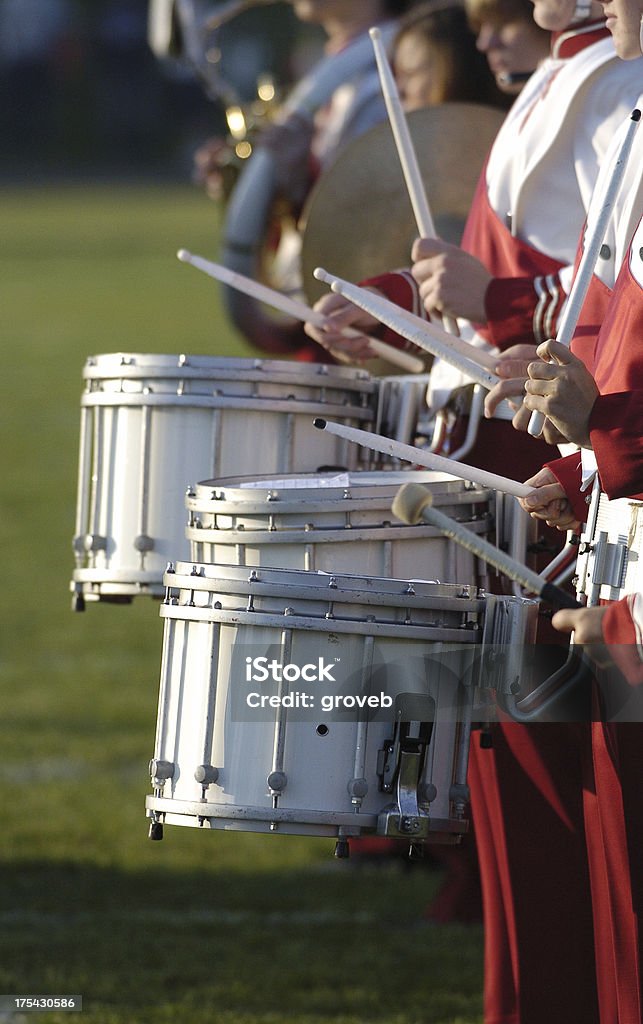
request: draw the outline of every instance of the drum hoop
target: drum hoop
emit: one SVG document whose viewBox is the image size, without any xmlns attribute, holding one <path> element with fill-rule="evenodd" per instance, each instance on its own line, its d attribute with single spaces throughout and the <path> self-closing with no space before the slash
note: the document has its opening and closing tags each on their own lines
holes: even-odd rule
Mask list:
<svg viewBox="0 0 643 1024">
<path fill-rule="evenodd" d="M 209 514 L 236 516 L 263 514 L 274 516 L 312 512 L 390 511 L 391 504 L 400 485 L 367 485 L 367 489 L 360 492 L 360 497 L 346 497 L 345 492 L 352 490 L 360 484 L 342 488 L 320 488 L 324 496 L 323 500 L 315 488 L 307 489 L 309 493 L 317 493 L 315 501 L 291 500 L 288 495 L 298 493 L 293 489 L 286 491 L 279 488 L 262 490 L 258 489 L 235 489 L 234 494 L 253 494 L 247 502 L 232 498 L 200 498 L 198 491 L 185 497 L 186 510 Z M 434 505 L 474 505 L 489 502 L 495 493 L 489 489 L 460 489 L 432 492 Z"/>
<path fill-rule="evenodd" d="M 372 421 L 374 414 L 372 408 L 347 404 L 343 405 L 301 400 L 263 398 L 252 396 L 229 398 L 224 396 L 164 393 L 87 392 L 81 396 L 81 406 L 86 407 L 165 407 L 178 406 L 184 409 L 192 407 L 201 408 L 250 410 L 254 408 L 261 412 L 300 413 L 314 417 L 316 413 L 321 413 L 326 417 Z"/>
<path fill-rule="evenodd" d="M 228 545 L 274 545 L 285 544 L 348 543 L 355 541 L 413 539 L 432 539 L 444 536 L 439 530 L 426 524 L 408 525 L 400 523 L 399 525 L 377 525 L 354 527 L 337 527 L 325 529 L 298 530 L 290 529 L 271 530 L 266 526 L 265 530 L 226 530 L 186 526 L 186 539 L 192 542 Z M 473 534 L 483 534 L 488 532 L 488 524 L 480 520 L 460 521 L 460 525 L 465 525 Z"/>
<path fill-rule="evenodd" d="M 118 570 L 90 569 L 74 569 L 72 576 L 73 581 L 80 583 L 130 583 L 134 585 L 155 585 L 159 594 L 163 595 L 166 589 L 163 585 L 158 571 L 129 570 L 125 569 Z"/>
<path fill-rule="evenodd" d="M 460 646 L 467 648 L 479 645 L 482 633 L 481 624 L 471 629 L 453 628 L 417 623 L 393 623 L 381 620 L 314 617 L 292 614 L 206 608 L 162 604 L 160 610 L 161 619 L 236 625 L 273 626 L 280 629 L 297 630 L 324 633 L 346 633 L 363 636 L 375 635 L 378 639 L 389 638 L 415 639 Z"/>
<path fill-rule="evenodd" d="M 305 369 L 299 364 L 292 364 L 285 361 L 270 361 L 258 364 L 254 361 L 240 361 L 238 366 L 218 366 L 214 356 L 212 365 L 197 366 L 179 362 L 179 357 L 175 356 L 176 363 L 168 365 L 125 363 L 106 369 L 96 362 L 88 361 L 83 369 L 83 379 L 90 381 L 110 380 L 169 379 L 204 379 L 228 381 L 260 382 L 278 384 L 302 385 L 312 387 L 333 387 L 335 380 L 340 389 L 373 392 L 377 390 L 377 382 L 366 370 L 323 364 L 316 364 Z M 92 358 L 98 360 L 110 358 L 98 356 Z M 125 358 L 141 358 L 135 356 Z"/>
<path fill-rule="evenodd" d="M 220 804 L 206 801 L 182 801 L 147 795 L 145 804 L 147 809 L 156 812 L 204 818 L 208 817 L 235 820 L 278 821 L 282 823 L 320 825 L 326 824 L 350 827 L 376 829 L 378 814 L 334 811 L 319 811 L 294 808 L 271 808 Z M 429 815 L 429 831 L 450 831 L 467 832 L 467 821 L 457 819 L 433 818 Z"/>
<path fill-rule="evenodd" d="M 162 578 L 165 586 L 172 590 L 208 592 L 212 594 L 281 597 L 288 599 L 324 600 L 336 603 L 409 608 L 414 607 L 429 610 L 450 610 L 482 612 L 487 604 L 474 584 L 433 584 L 429 581 L 412 581 L 379 577 L 367 577 L 309 573 L 304 570 L 284 570 L 265 567 L 258 570 L 270 576 L 256 579 L 236 578 L 234 572 L 229 578 L 201 576 L 183 573 L 175 565 L 175 571 L 167 571 Z M 369 578 L 399 585 L 399 592 L 389 592 L 359 588 L 359 581 L 369 582 Z M 310 577 L 319 582 L 324 581 L 325 587 L 312 584 L 280 582 L 269 577 L 276 572 L 289 576 Z M 440 586 L 442 594 L 434 596 L 416 592 L 416 586 Z M 331 583 L 335 578 L 354 580 L 356 585 L 355 589 L 341 589 Z M 231 566 L 227 568 L 239 569 L 248 573 L 248 567 Z"/>
</svg>

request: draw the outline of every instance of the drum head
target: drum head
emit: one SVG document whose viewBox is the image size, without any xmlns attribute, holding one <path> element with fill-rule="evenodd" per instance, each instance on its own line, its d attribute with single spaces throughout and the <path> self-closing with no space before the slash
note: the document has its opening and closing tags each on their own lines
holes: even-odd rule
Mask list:
<svg viewBox="0 0 643 1024">
<path fill-rule="evenodd" d="M 308 300 L 312 303 L 328 290 L 313 278 L 313 271 L 318 265 L 339 276 L 355 282 L 409 263 L 411 246 L 418 232 L 390 126 L 387 121 L 366 133 L 345 148 L 312 190 L 302 215 L 301 226 L 303 233 L 302 259 L 303 285 Z M 455 244 L 459 243 L 482 166 L 505 115 L 501 110 L 477 104 L 449 103 L 412 112 L 408 120 L 435 225 L 440 237 Z"/>
</svg>

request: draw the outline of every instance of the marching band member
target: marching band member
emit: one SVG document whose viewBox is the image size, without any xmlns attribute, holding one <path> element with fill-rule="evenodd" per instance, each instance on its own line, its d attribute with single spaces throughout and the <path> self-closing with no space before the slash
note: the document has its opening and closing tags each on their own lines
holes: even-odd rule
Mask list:
<svg viewBox="0 0 643 1024">
<path fill-rule="evenodd" d="M 585 11 L 582 23 L 569 27 L 571 0 L 537 0 L 534 17 L 548 28 L 565 26 L 566 30 L 553 33 L 552 55 L 533 75 L 506 118 L 482 175 L 460 248 L 437 240 L 419 240 L 413 249 L 413 273 L 387 274 L 367 282 L 401 305 L 420 313 L 422 308 L 460 317 L 461 334 L 471 340 L 473 321 L 478 334 L 507 353 L 498 365 L 499 376 L 514 376 L 514 357 L 525 360 L 525 344 L 530 345 L 529 354 L 550 334 L 565 296 L 577 243 L 601 157 L 614 130 L 630 110 L 640 88 L 636 71 L 618 62 L 597 2 Z M 525 469 L 528 476 L 557 453 L 538 441 L 513 438 L 511 459 L 507 465 L 505 447 L 508 426 L 498 419 L 481 425 L 477 444 L 465 460 L 508 476 Z M 372 329 L 374 323 L 338 296 L 326 296 L 317 307 L 332 317 L 332 326 Z M 308 327 L 307 332 L 318 341 L 347 352 L 350 345 L 333 332 Z M 482 22 L 479 45 L 490 47 L 488 22 Z M 447 392 L 452 373 L 444 374 L 441 390 Z M 506 407 L 495 414 L 511 418 Z M 602 317 L 597 309 L 595 328 Z"/>
<path fill-rule="evenodd" d="M 626 239 L 624 258 L 595 347 L 573 343 L 581 358 L 552 341 L 539 348 L 539 355 L 554 362 L 530 364 L 524 407 L 547 414 L 550 429 L 579 444 L 583 453 L 550 464 L 531 480 L 535 492 L 522 502 L 531 513 L 565 529 L 572 520 L 584 521 L 588 511 L 582 485 L 582 456 L 592 449 L 601 485 L 610 500 L 625 497 L 643 501 L 643 350 L 640 344 L 643 329 L 643 178 L 641 172 L 643 143 L 639 132 L 631 155 L 611 238 Z M 640 850 L 640 833 L 643 822 L 637 791 L 643 769 L 643 748 L 640 725 L 600 721 L 600 713 L 589 727 L 585 753 L 584 801 L 596 944 L 596 965 L 601 1021 L 641 1021 L 641 915 L 643 911 L 643 857 Z M 575 630 L 577 643 L 603 640 L 614 645 L 614 659 L 632 685 L 643 682 L 641 659 L 641 594 L 630 594 L 614 605 L 557 613 L 553 625 L 565 632 Z M 618 53 L 625 60 L 636 61 L 642 50 L 640 29 L 643 7 L 639 0 L 605 0 L 605 10 Z"/>
<path fill-rule="evenodd" d="M 427 239 L 415 244 L 413 276 L 400 274 L 371 282 L 403 306 L 419 305 L 473 320 L 488 340 L 507 352 L 507 357 L 525 357 L 524 345 L 534 346 L 552 332 L 570 279 L 570 270 L 598 168 L 613 133 L 632 109 L 640 90 L 640 68 L 618 62 L 598 4 L 585 9 L 582 23 L 570 26 L 575 6 L 564 0 L 535 0 L 535 19 L 554 31 L 552 57 L 537 70 L 509 114 L 482 176 L 461 249 Z M 550 725 L 527 728 L 511 724 L 496 727 L 492 751 L 472 745 L 469 777 L 481 870 L 485 915 L 485 1024 L 535 1024 L 573 1021 L 614 1023 L 607 996 L 601 991 L 601 1017 L 593 974 L 594 950 L 588 858 L 584 832 L 583 771 L 578 725 Z M 544 446 L 525 436 L 519 447 L 508 433 L 508 421 L 482 423 L 482 443 L 467 456 L 470 462 L 510 475 L 537 463 Z M 364 322 L 344 303 L 329 302 L 338 328 Z M 596 336 L 603 312 L 598 308 L 591 328 Z M 565 948 L 564 969 L 558 955 Z"/>
</svg>

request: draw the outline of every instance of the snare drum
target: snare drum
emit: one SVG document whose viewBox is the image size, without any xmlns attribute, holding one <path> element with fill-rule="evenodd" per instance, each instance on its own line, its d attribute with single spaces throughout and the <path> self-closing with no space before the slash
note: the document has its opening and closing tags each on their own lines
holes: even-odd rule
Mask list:
<svg viewBox="0 0 643 1024">
<path fill-rule="evenodd" d="M 477 558 L 424 522 L 411 526 L 400 523 L 391 513 L 391 505 L 399 487 L 409 480 L 424 484 L 431 491 L 434 505 L 478 534 L 488 536 L 493 526 L 489 505 L 495 500 L 495 493 L 444 474 L 433 472 L 380 471 L 323 475 L 239 477 L 201 482 L 186 498 L 189 519 L 186 532 L 192 560 L 201 562 L 325 571 L 402 578 L 418 577 L 445 583 L 479 584 Z"/>
<path fill-rule="evenodd" d="M 72 587 L 79 600 L 128 599 L 138 594 L 162 595 L 162 575 L 169 559 L 189 555 L 184 530 L 184 496 L 187 485 L 209 475 L 224 476 L 236 473 L 314 471 L 324 466 L 357 468 L 364 455 L 361 448 L 311 425 L 316 415 L 353 426 L 371 428 L 375 417 L 376 384 L 365 371 L 324 365 L 304 366 L 293 362 L 169 355 L 111 354 L 89 358 L 84 371 L 85 389 L 81 402 L 81 431 L 77 511 L 74 544 L 76 563 Z"/>
<path fill-rule="evenodd" d="M 344 837 L 374 832 L 417 840 L 453 842 L 465 831 L 466 773 L 474 686 L 499 684 L 485 678 L 484 642 L 512 642 L 506 628 L 509 621 L 523 629 L 536 604 L 512 598 L 484 597 L 476 588 L 353 576 L 336 576 L 287 570 L 182 564 L 166 574 L 167 594 L 160 611 L 165 623 L 155 754 L 150 764 L 153 792 L 146 803 L 155 839 L 165 823 L 212 829 Z"/>
</svg>

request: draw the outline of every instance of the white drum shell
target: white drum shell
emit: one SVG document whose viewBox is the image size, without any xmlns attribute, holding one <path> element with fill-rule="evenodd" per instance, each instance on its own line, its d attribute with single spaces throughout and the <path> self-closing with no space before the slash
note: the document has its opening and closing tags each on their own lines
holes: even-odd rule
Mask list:
<svg viewBox="0 0 643 1024">
<path fill-rule="evenodd" d="M 185 498 L 190 520 L 186 530 L 192 560 L 201 562 L 349 573 L 403 579 L 417 577 L 438 582 L 475 584 L 480 582 L 478 560 L 469 552 L 424 522 L 411 527 L 398 521 L 391 513 L 391 505 L 399 487 L 410 480 L 424 485 L 431 491 L 434 505 L 475 532 L 487 536 L 493 528 L 489 508 L 494 498 L 493 493 L 445 474 L 430 472 L 379 471 L 322 476 L 314 474 L 292 475 L 277 479 L 266 476 L 203 481 Z"/>
<path fill-rule="evenodd" d="M 311 425 L 316 415 L 368 429 L 375 419 L 376 386 L 368 374 L 360 370 L 272 361 L 191 356 L 116 354 L 90 358 L 84 370 L 86 389 L 82 397 L 81 442 L 75 543 L 76 563 L 72 586 L 90 598 L 162 593 L 161 577 L 169 559 L 190 556 L 185 536 L 184 497 L 187 486 L 208 475 L 225 476 L 235 473 L 314 471 L 323 466 L 358 468 L 364 450 Z"/>
<path fill-rule="evenodd" d="M 415 444 L 420 413 L 424 408 L 425 398 L 430 378 L 428 374 L 384 376 L 378 379 L 378 402 L 375 432 L 407 444 Z"/>
<path fill-rule="evenodd" d="M 459 737 L 456 675 L 466 676 L 477 655 L 485 607 L 475 589 L 357 577 L 330 577 L 280 570 L 260 570 L 257 582 L 248 581 L 248 571 L 234 567 L 197 566 L 193 577 L 187 564 L 165 578 L 173 584 L 161 609 L 165 627 L 155 760 L 173 764 L 174 773 L 147 802 L 148 809 L 170 823 L 207 827 L 320 835 L 352 835 L 375 831 L 378 814 L 392 802 L 391 794 L 378 791 L 377 755 L 393 732 L 393 722 L 332 721 L 321 708 L 313 721 L 285 721 L 283 770 L 288 780 L 275 805 L 266 779 L 275 768 L 273 753 L 279 713 L 273 710 L 270 722 L 235 721 L 231 712 L 232 690 L 247 649 L 273 652 L 287 648 L 289 660 L 299 665 L 319 660 L 344 666 L 336 684 L 324 680 L 323 693 L 345 692 L 346 668 L 358 673 L 372 664 L 392 665 L 395 693 L 430 693 L 436 703 L 435 722 L 422 781 L 437 788 L 429 813 L 437 835 L 459 835 L 467 826 L 453 812 L 451 794 Z M 218 780 L 204 787 L 195 779 L 195 769 L 204 763 L 218 768 Z M 349 787 L 354 778 L 366 778 L 369 790 L 355 805 Z"/>
</svg>

